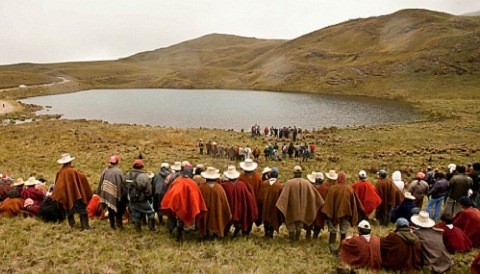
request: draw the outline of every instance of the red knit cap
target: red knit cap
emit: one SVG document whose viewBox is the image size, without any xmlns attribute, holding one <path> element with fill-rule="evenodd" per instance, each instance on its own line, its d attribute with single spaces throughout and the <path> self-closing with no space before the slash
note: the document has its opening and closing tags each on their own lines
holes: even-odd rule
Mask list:
<svg viewBox="0 0 480 274">
<path fill-rule="evenodd" d="M 117 155 L 112 155 L 109 160 L 109 163 L 115 164 L 119 162 L 119 156 Z"/>
<path fill-rule="evenodd" d="M 144 167 L 144 164 L 142 160 L 138 159 L 134 161 L 133 166 L 135 168 L 140 168 Z"/>
</svg>

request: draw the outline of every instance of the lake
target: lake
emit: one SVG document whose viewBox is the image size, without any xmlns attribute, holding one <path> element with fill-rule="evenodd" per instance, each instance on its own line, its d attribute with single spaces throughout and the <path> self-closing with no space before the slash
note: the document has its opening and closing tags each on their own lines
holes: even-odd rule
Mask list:
<svg viewBox="0 0 480 274">
<path fill-rule="evenodd" d="M 261 91 L 215 90 L 141 89 L 124 89 L 120 90 L 90 90 L 72 93 L 28 98 L 20 101 L 29 104 L 34 104 L 46 107 L 36 114 L 61 114 L 64 119 L 76 119 L 101 120 L 113 123 L 119 123 L 190 128 L 201 128 L 242 129 L 249 130 L 251 126 L 256 123 L 262 127 L 267 126 L 295 126 L 307 129 L 335 126 L 342 127 L 348 126 L 397 123 L 418 119 L 411 106 L 394 100 L 375 99 L 356 96 L 321 95 L 315 94 L 267 92 Z"/>
</svg>

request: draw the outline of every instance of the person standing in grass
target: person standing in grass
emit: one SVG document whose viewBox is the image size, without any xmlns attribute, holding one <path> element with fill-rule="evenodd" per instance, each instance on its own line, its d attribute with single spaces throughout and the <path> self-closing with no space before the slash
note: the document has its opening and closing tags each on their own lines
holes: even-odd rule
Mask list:
<svg viewBox="0 0 480 274">
<path fill-rule="evenodd" d="M 310 226 L 315 221 L 318 212 L 324 204 L 324 200 L 316 189 L 312 186 L 310 182 L 302 178 L 302 168 L 299 166 L 295 166 L 293 171 L 294 173 L 294 178 L 289 180 L 285 184 L 276 204 L 277 208 L 282 212 L 289 232 L 289 239 L 292 241 L 299 241 L 301 234 L 301 230 L 306 226 Z"/>
<path fill-rule="evenodd" d="M 444 212 L 452 214 L 454 216 L 463 209 L 459 201 L 461 197 L 468 195 L 468 191 L 473 187 L 473 182 L 471 178 L 466 175 L 466 167 L 460 165 L 456 166 L 456 170 L 457 174 L 452 177 L 449 182 L 449 193 L 447 198 Z"/>
<path fill-rule="evenodd" d="M 421 209 L 422 208 L 425 195 L 427 195 L 429 190 L 429 186 L 427 182 L 424 181 L 425 175 L 423 172 L 418 172 L 416 176 L 416 179 L 409 184 L 408 188 L 408 192 L 410 192 L 415 198 L 416 207 L 420 208 Z"/>
<path fill-rule="evenodd" d="M 239 164 L 244 171 L 240 176 L 238 180 L 243 182 L 247 187 L 251 193 L 254 199 L 254 203 L 256 204 L 259 189 L 262 183 L 262 174 L 256 170 L 259 165 L 250 158 L 248 158 Z M 250 226 L 249 231 L 253 228 Z M 254 206 L 258 208 L 257 205 Z M 258 217 L 258 212 L 257 215 Z"/>
<path fill-rule="evenodd" d="M 199 186 L 201 192 L 207 208 L 207 212 L 199 217 L 196 221 L 197 226 L 204 240 L 211 239 L 221 238 L 224 236 L 225 228 L 231 219 L 231 213 L 226 194 L 221 185 L 217 182 L 220 177 L 218 170 L 213 167 L 207 167 L 207 170 L 201 173 L 202 177 L 207 181 L 201 183 Z"/>
<path fill-rule="evenodd" d="M 279 171 L 277 167 L 272 167 L 269 172 L 269 178 L 263 181 L 260 187 L 258 194 L 257 202 L 259 214 L 258 224 L 263 223 L 266 238 L 273 238 L 274 232 L 275 231 L 279 232 L 279 228 L 282 223 L 282 214 L 276 206 L 276 203 L 283 189 L 283 185 L 278 179 L 279 175 Z"/>
<path fill-rule="evenodd" d="M 446 195 L 448 194 L 449 182 L 447 181 L 443 172 L 436 172 L 434 175 L 434 182 L 428 194 L 430 198 L 427 203 L 426 211 L 432 216 L 435 221 L 438 221 L 440 217 L 442 204 Z M 434 213 L 433 211 L 434 208 Z"/>
<path fill-rule="evenodd" d="M 311 182 L 313 187 L 318 191 L 323 200 L 325 200 L 328 193 L 329 188 L 328 184 L 324 183 L 324 174 L 321 172 L 313 172 L 307 175 L 307 179 Z M 324 227 L 326 217 L 324 213 L 319 210 L 316 218 L 313 224 L 305 227 L 306 233 L 306 239 L 310 239 L 312 230 L 313 230 L 313 240 L 317 240 L 319 235 L 321 231 Z"/>
<path fill-rule="evenodd" d="M 383 169 L 378 172 L 379 177 L 375 186 L 376 190 L 382 201 L 376 210 L 376 216 L 377 221 L 379 221 L 381 225 L 386 226 L 388 225 L 393 208 L 397 207 L 404 199 L 404 194 L 400 190 L 393 182 L 390 178 L 387 178 L 387 172 Z"/>
<path fill-rule="evenodd" d="M 228 166 L 228 170 L 224 172 L 224 176 L 229 180 L 221 184 L 225 191 L 231 212 L 232 217 L 225 229 L 225 236 L 228 234 L 232 225 L 234 226 L 234 230 L 233 237 L 237 237 L 239 232 L 242 231 L 243 236 L 248 236 L 250 232 L 249 228 L 251 228 L 254 221 L 258 219 L 258 213 L 257 204 L 254 197 L 247 187 L 242 181 L 238 180 L 240 173 L 236 170 L 235 166 Z"/>
<path fill-rule="evenodd" d="M 143 170 L 144 164 L 141 159 L 136 159 L 133 164 L 133 169 L 128 172 L 125 177 L 127 189 L 127 195 L 132 213 L 132 220 L 135 226 L 136 231 L 141 232 L 141 218 L 146 215 L 148 218 L 148 226 L 151 231 L 155 231 L 155 224 L 154 219 L 155 213 L 149 201 L 152 196 L 152 187 L 150 179 L 145 171 Z"/>
<path fill-rule="evenodd" d="M 96 194 L 100 196 L 100 202 L 107 207 L 110 226 L 113 230 L 117 228 L 123 229 L 122 217 L 125 211 L 127 202 L 126 191 L 126 184 L 124 175 L 122 171 L 118 166 L 119 162 L 119 155 L 112 155 L 109 160 L 110 165 L 104 169 L 101 175 L 97 189 Z"/>
<path fill-rule="evenodd" d="M 462 210 L 456 215 L 454 217 L 453 225 L 461 229 L 473 243 L 475 247 L 480 247 L 480 210 L 474 207 L 470 197 L 464 196 L 459 199 L 459 203 L 461 204 Z"/>
<path fill-rule="evenodd" d="M 351 186 L 359 198 L 363 206 L 365 215 L 368 218 L 382 201 L 380 197 L 371 182 L 367 178 L 367 174 L 365 170 L 361 170 L 358 175 L 359 179 Z"/>
<path fill-rule="evenodd" d="M 360 200 L 350 185 L 346 185 L 346 176 L 343 171 L 338 173 L 337 184 L 330 186 L 328 191 L 322 211 L 327 217 L 327 223 L 330 235 L 329 238 L 329 248 L 331 253 L 337 252 L 337 249 L 333 245 L 335 244 L 337 232 L 340 232 L 341 239 L 340 242 L 345 239 L 348 227 L 357 225 L 359 219 L 363 219 L 364 215 L 364 210 Z"/>
<path fill-rule="evenodd" d="M 67 153 L 61 155 L 61 158 L 56 162 L 62 165 L 59 171 L 57 172 L 53 191 L 51 197 L 55 201 L 61 203 L 66 211 L 68 222 L 71 227 L 75 226 L 74 214 L 79 213 L 81 225 L 82 230 L 86 230 L 91 229 L 88 223 L 88 214 L 86 210 L 86 207 L 93 195 L 93 192 L 85 175 L 72 166 L 71 162 L 76 158 Z"/>
</svg>

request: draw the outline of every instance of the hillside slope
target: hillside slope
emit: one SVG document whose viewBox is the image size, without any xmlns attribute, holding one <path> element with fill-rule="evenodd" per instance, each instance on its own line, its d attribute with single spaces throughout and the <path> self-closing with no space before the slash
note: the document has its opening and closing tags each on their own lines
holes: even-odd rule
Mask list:
<svg viewBox="0 0 480 274">
<path fill-rule="evenodd" d="M 394 96 L 402 95 L 406 80 L 412 86 L 436 84 L 442 86 L 442 81 L 477 82 L 480 66 L 480 17 L 457 16 L 424 10 L 403 10 L 389 15 L 348 21 L 313 32 L 289 41 L 259 39 L 220 34 L 212 34 L 164 48 L 138 54 L 115 61 L 48 64 L 24 64 L 0 67 L 0 88 L 22 84 L 22 74 L 36 75 L 36 81 L 46 80 L 51 81 L 52 76 L 58 75 L 65 76 L 84 88 L 118 88 L 141 87 L 190 88 L 226 88 L 279 90 L 365 94 L 387 92 Z"/>
</svg>

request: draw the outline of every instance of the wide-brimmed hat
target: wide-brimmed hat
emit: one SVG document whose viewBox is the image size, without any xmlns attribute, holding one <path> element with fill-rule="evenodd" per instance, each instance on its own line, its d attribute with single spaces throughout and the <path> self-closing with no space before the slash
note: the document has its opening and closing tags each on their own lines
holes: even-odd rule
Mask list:
<svg viewBox="0 0 480 274">
<path fill-rule="evenodd" d="M 71 157 L 69 153 L 65 153 L 63 154 L 62 154 L 60 159 L 56 161 L 58 162 L 57 163 L 61 164 L 65 164 L 71 162 L 75 159 L 75 157 Z"/>
<path fill-rule="evenodd" d="M 15 183 L 13 183 L 13 186 L 17 186 L 24 185 L 25 182 L 24 182 L 23 178 L 20 178 L 16 179 Z"/>
<path fill-rule="evenodd" d="M 408 199 L 415 200 L 416 198 L 409 192 L 405 192 L 404 195 L 406 199 Z"/>
<path fill-rule="evenodd" d="M 264 174 L 271 171 L 271 168 L 267 167 L 265 167 L 262 172 L 262 174 Z"/>
<path fill-rule="evenodd" d="M 312 172 L 312 173 L 307 175 L 307 178 L 311 183 L 315 183 L 317 179 L 321 180 L 322 182 L 324 179 L 324 174 L 321 172 L 314 172 L 316 171 Z"/>
<path fill-rule="evenodd" d="M 239 177 L 240 175 L 240 173 L 236 170 L 235 166 L 228 166 L 227 171 L 224 172 L 224 176 L 228 178 L 229 179 L 235 179 Z"/>
<path fill-rule="evenodd" d="M 25 183 L 25 186 L 33 186 L 41 183 L 38 179 L 37 181 L 35 177 L 29 177 L 27 181 L 23 182 Z"/>
<path fill-rule="evenodd" d="M 246 171 L 254 171 L 258 166 L 258 164 L 251 159 L 249 158 L 239 164 L 242 169 Z"/>
<path fill-rule="evenodd" d="M 179 161 L 174 162 L 174 165 L 171 166 L 171 169 L 175 171 L 180 171 L 181 169 L 181 162 Z"/>
<path fill-rule="evenodd" d="M 220 178 L 220 175 L 219 170 L 213 167 L 209 166 L 210 167 L 207 167 L 206 171 L 201 172 L 201 176 L 206 179 L 212 179 L 212 180 Z"/>
<path fill-rule="evenodd" d="M 362 220 L 357 226 L 358 228 L 367 229 L 371 229 L 370 223 L 366 220 Z"/>
<path fill-rule="evenodd" d="M 335 170 L 329 170 L 329 171 L 325 176 L 329 179 L 333 180 L 337 180 L 338 176 L 338 175 Z"/>
<path fill-rule="evenodd" d="M 435 221 L 429 218 L 429 213 L 425 211 L 419 211 L 421 212 L 417 215 L 413 215 L 411 218 L 412 223 L 420 227 L 426 228 L 430 228 L 434 226 L 435 225 Z"/>
</svg>

